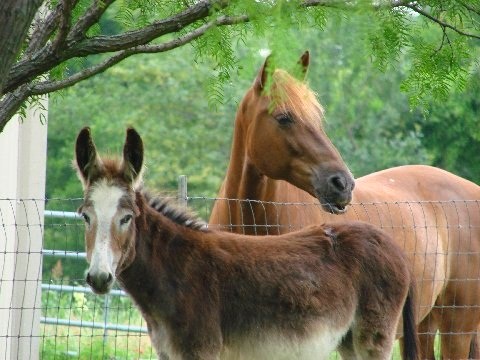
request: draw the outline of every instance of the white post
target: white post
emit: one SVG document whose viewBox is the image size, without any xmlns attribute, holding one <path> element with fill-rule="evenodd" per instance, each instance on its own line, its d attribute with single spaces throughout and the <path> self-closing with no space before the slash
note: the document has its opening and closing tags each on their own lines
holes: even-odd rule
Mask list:
<svg viewBox="0 0 480 360">
<path fill-rule="evenodd" d="M 0 174 L 0 345 L 0 359 L 24 359 L 35 360 L 39 358 L 40 323 L 41 311 L 42 251 L 46 165 L 47 125 L 40 122 L 47 117 L 48 100 L 45 98 L 41 100 L 44 109 L 32 108 L 28 109 L 26 119 L 22 122 L 16 117 L 11 119 L 0 136 L 0 163 L 2 167 Z"/>
<path fill-rule="evenodd" d="M 178 194 L 177 196 L 178 204 L 185 208 L 187 208 L 188 204 L 187 181 L 187 176 L 185 175 L 180 175 L 178 178 Z"/>
</svg>

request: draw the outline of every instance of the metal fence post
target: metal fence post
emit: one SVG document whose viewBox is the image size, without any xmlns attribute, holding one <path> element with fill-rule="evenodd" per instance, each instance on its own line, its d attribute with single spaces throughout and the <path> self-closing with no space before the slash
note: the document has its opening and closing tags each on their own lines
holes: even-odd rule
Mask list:
<svg viewBox="0 0 480 360">
<path fill-rule="evenodd" d="M 108 294 L 107 293 L 105 297 L 104 308 L 104 314 L 103 319 L 105 328 L 104 329 L 103 339 L 104 345 L 107 341 L 108 337 L 108 316 L 110 304 L 110 295 Z"/>
<path fill-rule="evenodd" d="M 185 208 L 188 206 L 187 184 L 187 176 L 185 175 L 180 175 L 178 178 L 178 193 L 177 197 L 178 199 L 178 203 Z"/>
</svg>

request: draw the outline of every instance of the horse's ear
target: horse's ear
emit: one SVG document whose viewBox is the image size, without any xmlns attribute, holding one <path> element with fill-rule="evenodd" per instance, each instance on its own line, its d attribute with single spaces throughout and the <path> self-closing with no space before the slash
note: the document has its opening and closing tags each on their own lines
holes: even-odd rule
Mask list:
<svg viewBox="0 0 480 360">
<path fill-rule="evenodd" d="M 299 59 L 298 64 L 300 67 L 301 75 L 301 77 L 302 81 L 305 77 L 309 66 L 310 59 L 310 55 L 308 50 L 306 50 Z"/>
<path fill-rule="evenodd" d="M 79 133 L 76 140 L 75 151 L 75 157 L 77 172 L 79 178 L 85 188 L 90 180 L 99 173 L 101 163 L 97 156 L 97 151 L 91 135 L 90 127 L 84 127 Z"/>
<path fill-rule="evenodd" d="M 143 146 L 143 142 L 140 136 L 136 130 L 132 128 L 127 128 L 126 138 L 123 150 L 123 163 L 124 168 L 123 170 L 128 179 L 133 183 L 137 181 L 141 172 L 143 163 L 143 155 L 144 151 Z"/>
<path fill-rule="evenodd" d="M 270 55 L 265 59 L 265 61 L 263 65 L 260 69 L 255 80 L 254 85 L 255 89 L 259 92 L 263 91 L 266 85 L 269 73 L 268 70 Z"/>
</svg>

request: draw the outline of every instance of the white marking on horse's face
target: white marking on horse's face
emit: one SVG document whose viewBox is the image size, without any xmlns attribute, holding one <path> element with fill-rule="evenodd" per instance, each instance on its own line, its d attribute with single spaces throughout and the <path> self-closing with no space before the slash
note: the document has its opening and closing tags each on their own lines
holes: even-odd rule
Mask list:
<svg viewBox="0 0 480 360">
<path fill-rule="evenodd" d="M 83 209 L 90 219 L 90 224 L 87 224 L 87 237 L 91 236 L 93 241 L 89 242 L 87 238 L 87 258 L 89 259 L 90 265 L 88 272 L 90 277 L 100 276 L 102 274 L 110 274 L 114 280 L 117 267 L 121 258 L 122 254 L 120 246 L 114 241 L 128 231 L 131 220 L 125 221 L 131 213 L 126 209 L 119 208 L 120 199 L 126 194 L 120 187 L 110 185 L 105 181 L 100 181 L 94 185 L 90 193 L 89 200 L 92 205 Z M 88 234 L 89 231 L 95 231 L 95 234 Z"/>
</svg>

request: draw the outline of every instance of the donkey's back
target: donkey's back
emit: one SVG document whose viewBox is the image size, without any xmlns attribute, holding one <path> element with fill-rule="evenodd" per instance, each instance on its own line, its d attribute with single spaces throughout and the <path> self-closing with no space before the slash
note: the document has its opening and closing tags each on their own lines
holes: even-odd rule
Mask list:
<svg viewBox="0 0 480 360">
<path fill-rule="evenodd" d="M 310 227 L 301 231 L 280 236 L 262 237 L 247 237 L 211 231 L 201 243 L 202 254 L 190 255 L 192 262 L 202 259 L 197 265 L 184 263 L 184 269 L 191 269 L 190 280 L 191 297 L 186 301 L 195 308 L 176 314 L 192 327 L 191 333 L 215 334 L 210 340 L 226 359 L 322 359 L 338 348 L 344 358 L 386 359 L 390 356 L 395 338 L 398 321 L 402 313 L 412 282 L 407 262 L 403 253 L 385 233 L 366 223 L 352 222 L 344 224 L 335 224 Z M 413 323 L 405 330 L 415 334 Z M 413 312 L 411 303 L 406 310 Z"/>
</svg>

